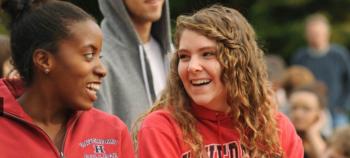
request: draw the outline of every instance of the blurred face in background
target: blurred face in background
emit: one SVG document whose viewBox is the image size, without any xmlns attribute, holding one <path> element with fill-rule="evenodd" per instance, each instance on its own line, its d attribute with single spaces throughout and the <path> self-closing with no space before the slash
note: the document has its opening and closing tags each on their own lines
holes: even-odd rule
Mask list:
<svg viewBox="0 0 350 158">
<path fill-rule="evenodd" d="M 162 11 L 163 3 L 164 5 L 164 0 L 124 0 L 124 3 L 129 12 L 130 16 L 134 22 L 154 22 L 160 19 Z"/>
<path fill-rule="evenodd" d="M 297 131 L 304 131 L 317 121 L 321 113 L 320 104 L 317 95 L 311 92 L 303 91 L 296 91 L 291 94 L 289 100 L 291 108 L 290 113 L 291 120 L 295 127 Z"/>
<path fill-rule="evenodd" d="M 309 44 L 309 46 L 317 50 L 321 50 L 327 48 L 329 44 L 329 37 L 330 35 L 329 30 L 329 26 L 325 23 L 321 21 L 312 21 L 306 24 L 305 32 L 306 38 L 306 39 Z"/>
</svg>

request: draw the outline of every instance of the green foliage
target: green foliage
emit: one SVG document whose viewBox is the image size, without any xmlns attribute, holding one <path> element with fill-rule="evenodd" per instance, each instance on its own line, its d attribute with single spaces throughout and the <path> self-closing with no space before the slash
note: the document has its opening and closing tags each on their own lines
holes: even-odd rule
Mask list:
<svg viewBox="0 0 350 158">
<path fill-rule="evenodd" d="M 350 48 L 350 14 L 348 11 L 350 4 L 350 0 L 259 0 L 237 0 L 233 1 L 225 0 L 212 1 L 208 0 L 177 0 L 175 1 L 171 1 L 171 13 L 173 20 L 180 14 L 187 13 L 191 13 L 203 7 L 216 3 L 222 4 L 239 10 L 248 20 L 252 24 L 256 31 L 258 36 L 258 40 L 266 53 L 281 55 L 288 61 L 292 54 L 300 47 L 305 46 L 304 33 L 304 21 L 305 17 L 313 13 L 319 12 L 328 16 L 332 25 L 332 42 L 343 44 L 349 48 Z"/>
<path fill-rule="evenodd" d="M 348 12 L 350 4 L 350 0 L 170 0 L 171 15 L 173 30 L 177 15 L 183 14 L 189 14 L 201 8 L 209 6 L 213 4 L 220 4 L 234 8 L 241 12 L 248 20 L 252 24 L 256 31 L 258 36 L 258 40 L 266 53 L 277 54 L 281 55 L 288 61 L 289 57 L 295 52 L 297 48 L 305 45 L 304 34 L 304 20 L 307 15 L 317 12 L 321 12 L 328 16 L 332 25 L 332 42 L 340 43 L 350 48 L 350 12 Z M 96 17 L 99 22 L 102 19 L 97 0 L 69 0 L 73 3 L 81 7 L 88 12 Z M 0 33 L 6 32 L 3 26 L 0 24 Z"/>
</svg>

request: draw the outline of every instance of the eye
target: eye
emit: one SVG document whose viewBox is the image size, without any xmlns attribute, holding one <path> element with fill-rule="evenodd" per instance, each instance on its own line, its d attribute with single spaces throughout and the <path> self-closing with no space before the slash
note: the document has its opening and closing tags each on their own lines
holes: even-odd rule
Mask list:
<svg viewBox="0 0 350 158">
<path fill-rule="evenodd" d="M 216 53 L 213 51 L 206 51 L 205 53 L 204 51 L 202 55 L 206 58 L 216 57 Z"/>
<path fill-rule="evenodd" d="M 91 51 L 87 52 L 84 54 L 85 59 L 88 61 L 92 61 L 94 59 L 95 53 Z"/>
<path fill-rule="evenodd" d="M 188 61 L 190 57 L 188 55 L 184 54 L 178 54 L 178 56 L 181 62 L 182 61 Z"/>
</svg>

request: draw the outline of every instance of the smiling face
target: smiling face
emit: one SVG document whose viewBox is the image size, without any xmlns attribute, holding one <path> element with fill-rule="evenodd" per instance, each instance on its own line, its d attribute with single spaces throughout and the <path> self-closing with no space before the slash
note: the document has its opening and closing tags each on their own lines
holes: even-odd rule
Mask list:
<svg viewBox="0 0 350 158">
<path fill-rule="evenodd" d="M 188 30 L 184 30 L 181 35 L 179 42 L 179 46 L 177 54 L 179 58 L 178 69 L 178 73 L 186 91 L 194 103 L 198 105 L 206 107 L 206 108 L 218 111 L 226 111 L 229 107 L 226 101 L 226 90 L 221 80 L 221 76 L 222 68 L 217 58 L 217 46 L 216 42 L 194 31 Z"/>
<path fill-rule="evenodd" d="M 158 21 L 161 16 L 162 9 L 164 2 L 164 0 L 124 0 L 125 6 L 126 6 L 133 21 L 152 22 Z"/>
<path fill-rule="evenodd" d="M 53 65 L 48 75 L 52 81 L 51 82 L 55 88 L 56 93 L 59 100 L 64 101 L 63 105 L 69 105 L 71 109 L 80 110 L 91 109 L 93 101 L 97 100 L 96 92 L 100 86 L 101 80 L 105 75 L 106 71 L 100 62 L 100 52 L 102 44 L 102 33 L 98 25 L 93 20 L 85 20 L 87 21 L 76 22 L 67 27 L 70 29 L 71 35 L 68 39 L 63 39 L 58 46 L 58 52 L 53 55 Z"/>
</svg>

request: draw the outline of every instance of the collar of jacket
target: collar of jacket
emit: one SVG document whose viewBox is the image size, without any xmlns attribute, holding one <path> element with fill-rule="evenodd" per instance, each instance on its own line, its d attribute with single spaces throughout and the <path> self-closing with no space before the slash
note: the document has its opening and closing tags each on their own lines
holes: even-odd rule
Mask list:
<svg viewBox="0 0 350 158">
<path fill-rule="evenodd" d="M 231 118 L 231 117 L 228 113 L 217 111 L 212 110 L 202 106 L 194 104 L 192 104 L 192 111 L 194 115 L 198 118 L 211 121 L 221 121 L 228 120 L 228 122 Z"/>
</svg>

